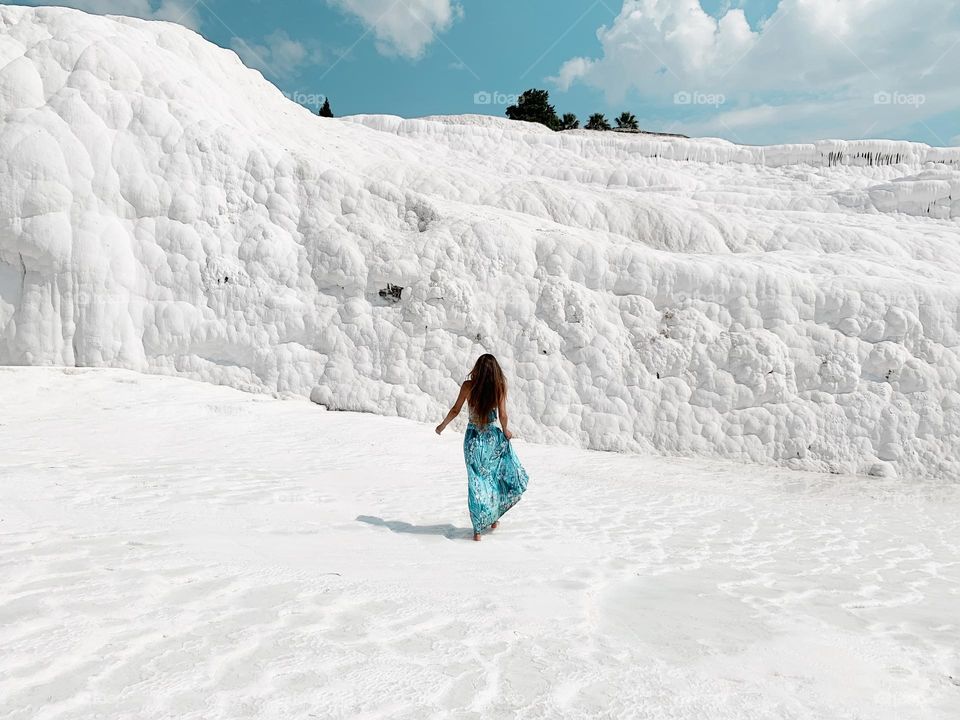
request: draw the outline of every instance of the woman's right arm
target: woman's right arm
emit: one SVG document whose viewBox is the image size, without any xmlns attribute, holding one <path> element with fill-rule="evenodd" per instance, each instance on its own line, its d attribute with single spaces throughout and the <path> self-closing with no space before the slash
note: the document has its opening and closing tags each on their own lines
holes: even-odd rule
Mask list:
<svg viewBox="0 0 960 720">
<path fill-rule="evenodd" d="M 498 405 L 498 415 L 501 428 L 507 440 L 512 439 L 512 434 L 508 428 L 508 417 L 506 407 L 506 398 L 505 395 L 500 398 Z"/>
</svg>

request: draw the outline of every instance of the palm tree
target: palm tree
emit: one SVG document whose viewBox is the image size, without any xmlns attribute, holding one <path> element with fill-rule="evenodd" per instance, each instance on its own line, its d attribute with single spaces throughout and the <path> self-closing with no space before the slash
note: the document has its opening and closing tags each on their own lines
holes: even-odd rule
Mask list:
<svg viewBox="0 0 960 720">
<path fill-rule="evenodd" d="M 596 113 L 591 115 L 588 122 L 585 127 L 586 129 L 603 131 L 612 129 L 611 128 L 610 124 L 602 113 Z"/>
<path fill-rule="evenodd" d="M 580 125 L 579 121 L 575 114 L 570 113 L 566 113 L 561 117 L 559 129 L 562 130 L 567 130 L 578 129 Z"/>
<path fill-rule="evenodd" d="M 637 118 L 631 112 L 623 112 L 616 120 L 617 129 L 626 130 L 638 130 L 639 128 Z"/>
</svg>

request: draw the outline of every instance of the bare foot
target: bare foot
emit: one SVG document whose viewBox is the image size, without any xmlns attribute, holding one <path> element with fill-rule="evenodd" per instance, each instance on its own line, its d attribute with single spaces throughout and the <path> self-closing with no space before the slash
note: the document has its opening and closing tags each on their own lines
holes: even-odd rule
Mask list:
<svg viewBox="0 0 960 720">
<path fill-rule="evenodd" d="M 478 533 L 474 533 L 473 540 L 476 541 L 480 541 L 481 539 L 481 535 Z"/>
<path fill-rule="evenodd" d="M 494 521 L 490 527 L 491 530 L 495 530 L 499 525 L 499 523 L 498 521 Z"/>
</svg>

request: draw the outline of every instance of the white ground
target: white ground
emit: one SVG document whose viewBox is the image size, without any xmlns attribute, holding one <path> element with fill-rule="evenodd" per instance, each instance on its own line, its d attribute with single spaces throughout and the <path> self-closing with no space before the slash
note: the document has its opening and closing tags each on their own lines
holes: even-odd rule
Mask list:
<svg viewBox="0 0 960 720">
<path fill-rule="evenodd" d="M 797 473 L 729 464 L 618 455 L 516 442 L 531 477 L 529 492 L 496 533 L 475 544 L 469 538 L 459 434 L 435 437 L 431 426 L 394 418 L 327 412 L 303 400 L 282 401 L 215 386 L 121 370 L 0 369 L 0 717 L 16 720 L 83 718 L 421 718 L 774 718 L 955 719 L 960 711 L 960 562 L 960 487 Z"/>
</svg>

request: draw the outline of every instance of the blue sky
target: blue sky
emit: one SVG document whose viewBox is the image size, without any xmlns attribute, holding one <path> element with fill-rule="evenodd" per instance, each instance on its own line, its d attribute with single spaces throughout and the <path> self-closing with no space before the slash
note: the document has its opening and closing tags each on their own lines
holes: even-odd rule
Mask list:
<svg viewBox="0 0 960 720">
<path fill-rule="evenodd" d="M 531 86 L 548 89 L 558 112 L 574 112 L 583 120 L 592 112 L 634 111 L 644 128 L 716 136 L 743 143 L 801 142 L 826 137 L 886 137 L 917 140 L 937 145 L 960 144 L 960 4 L 953 0 L 602 0 L 200 0 L 67 0 L 61 3 L 87 10 L 180 21 L 217 44 L 232 48 L 285 92 L 309 106 L 327 94 L 336 114 L 389 113 L 410 117 L 446 113 L 502 114 L 510 97 Z"/>
</svg>

